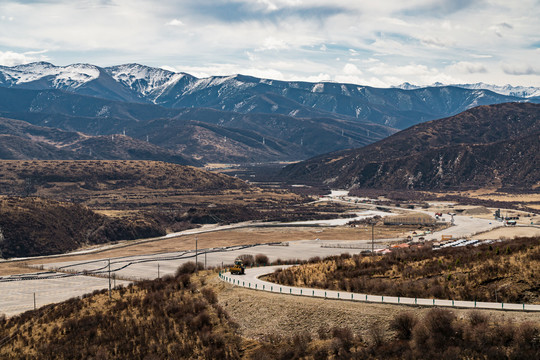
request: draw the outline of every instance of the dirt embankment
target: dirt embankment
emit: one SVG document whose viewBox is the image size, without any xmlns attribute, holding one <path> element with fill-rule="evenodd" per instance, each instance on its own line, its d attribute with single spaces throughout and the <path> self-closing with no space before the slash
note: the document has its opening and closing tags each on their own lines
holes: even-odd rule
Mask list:
<svg viewBox="0 0 540 360">
<path fill-rule="evenodd" d="M 431 309 L 427 308 L 398 305 L 359 303 L 340 300 L 329 300 L 288 295 L 274 294 L 242 288 L 222 282 L 216 277 L 209 281 L 218 292 L 219 302 L 231 316 L 233 320 L 239 324 L 242 335 L 251 338 L 258 339 L 273 334 L 291 337 L 304 331 L 316 336 L 320 329 L 328 331 L 333 327 L 350 327 L 353 332 L 364 337 L 369 337 L 371 330 L 378 325 L 387 330 L 391 320 L 401 313 L 409 311 L 422 318 Z M 540 325 L 540 314 L 536 313 L 507 312 L 487 310 L 480 310 L 494 321 L 514 323 L 532 322 Z M 451 309 L 461 318 L 466 318 L 473 310 Z M 386 336 L 393 336 L 391 332 L 387 331 Z"/>
</svg>

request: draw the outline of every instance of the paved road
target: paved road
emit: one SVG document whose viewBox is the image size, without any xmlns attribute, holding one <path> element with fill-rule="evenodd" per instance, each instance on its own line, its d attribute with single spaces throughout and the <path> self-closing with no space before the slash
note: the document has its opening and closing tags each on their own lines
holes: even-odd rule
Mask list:
<svg viewBox="0 0 540 360">
<path fill-rule="evenodd" d="M 108 278 L 102 278 L 87 276 L 67 276 L 63 273 L 55 273 L 48 272 L 42 273 L 9 276 L 3 278 L 5 281 L 0 284 L 0 314 L 4 314 L 8 316 L 12 316 L 34 308 L 34 293 L 37 308 L 49 304 L 67 300 L 73 297 L 90 293 L 95 290 L 100 290 L 108 287 Z M 126 286 L 130 282 L 117 280 L 113 284 Z M 23 276 L 32 280 L 22 280 Z"/>
<path fill-rule="evenodd" d="M 451 307 L 461 308 L 523 311 L 540 312 L 540 305 L 502 303 L 447 300 L 385 296 L 346 292 L 286 286 L 268 282 L 258 279 L 263 275 L 271 273 L 277 269 L 289 266 L 270 266 L 264 267 L 246 269 L 246 275 L 232 275 L 228 272 L 220 274 L 220 279 L 235 285 L 257 290 L 300 296 L 368 302 L 377 303 L 396 304 L 418 306 L 428 306 Z"/>
<path fill-rule="evenodd" d="M 285 245 L 268 245 L 270 244 L 234 246 L 223 248 L 199 249 L 197 262 L 205 264 L 209 267 L 220 267 L 234 263 L 235 259 L 241 255 L 250 255 L 265 254 L 271 262 L 281 259 L 294 259 L 307 260 L 317 256 L 321 258 L 346 252 L 357 254 L 366 249 L 371 249 L 371 241 L 346 241 L 337 243 L 333 241 L 304 240 L 289 242 Z M 111 259 L 111 271 L 121 278 L 134 280 L 143 279 L 153 279 L 158 277 L 158 265 L 160 275 L 174 274 L 177 268 L 186 262 L 195 261 L 195 250 L 149 255 L 121 257 Z M 101 272 L 109 264 L 107 259 L 96 260 L 63 262 L 43 264 L 44 268 L 54 271 L 84 272 L 89 273 Z M 375 249 L 382 248 L 383 244 L 375 243 Z M 0 276 L 0 290 L 3 280 Z"/>
<path fill-rule="evenodd" d="M 209 266 L 219 266 L 233 263 L 238 256 L 245 254 L 266 254 L 271 262 L 280 259 L 296 259 L 307 260 L 314 256 L 324 257 L 345 252 L 356 254 L 366 249 L 372 249 L 370 240 L 344 241 L 331 241 L 303 240 L 290 242 L 285 246 L 260 245 L 200 250 L 198 261 L 205 263 Z M 96 289 L 106 287 L 107 285 L 98 286 L 93 277 L 78 276 L 76 281 L 72 278 L 64 278 L 60 275 L 47 275 L 42 274 L 39 279 L 26 279 L 22 277 L 15 281 L 9 277 L 0 277 L 0 313 L 13 314 L 33 308 L 33 298 L 31 306 L 27 304 L 30 294 L 42 292 L 47 301 L 39 304 L 61 301 L 73 296 L 78 296 Z M 135 280 L 140 279 L 153 279 L 166 274 L 174 274 L 177 268 L 185 262 L 194 260 L 196 253 L 192 250 L 172 253 L 117 258 L 111 259 L 111 270 L 120 278 Z M 456 226 L 430 235 L 434 238 L 444 234 L 451 234 L 455 236 L 464 236 L 473 233 L 485 231 L 501 225 L 493 221 L 460 216 L 455 217 Z M 52 271 L 87 272 L 100 275 L 108 261 L 106 258 L 87 262 L 67 262 L 47 264 L 43 267 Z M 224 226 L 210 226 L 167 235 L 167 237 L 191 235 L 204 232 L 226 230 L 237 228 L 276 225 L 286 226 L 292 224 L 249 222 Z M 108 248 L 129 246 L 144 242 L 159 241 L 160 239 L 143 240 L 91 250 L 97 252 Z M 338 225 L 334 219 L 319 225 Z M 401 238 L 378 240 L 378 242 L 389 241 L 401 241 Z M 383 248 L 383 244 L 375 243 L 375 249 Z M 399 302 L 412 301 L 408 299 L 394 299 Z M 43 281 L 43 287 L 36 284 Z M 333 201 L 343 201 L 333 197 Z M 349 294 L 341 293 L 341 297 Z M 405 210 L 401 208 L 394 209 Z"/>
<path fill-rule="evenodd" d="M 442 235 L 451 235 L 455 238 L 463 238 L 470 237 L 476 234 L 481 233 L 500 227 L 505 226 L 502 222 L 494 220 L 483 219 L 470 216 L 454 215 L 454 225 L 446 229 L 424 236 L 428 239 L 435 239 L 440 240 Z M 332 194 L 317 201 L 331 201 L 343 203 L 350 205 L 356 205 L 355 201 L 361 201 L 364 199 L 344 195 L 343 191 L 333 191 Z M 393 211 L 417 212 L 426 214 L 435 217 L 435 212 L 422 209 L 409 209 L 400 207 L 388 206 L 382 206 L 374 204 L 358 202 L 358 206 L 365 208 L 366 207 L 375 209 L 378 208 L 384 208 Z M 447 220 L 450 221 L 451 217 L 447 215 L 442 216 Z M 386 239 L 389 240 L 399 240 L 397 239 Z M 393 215 L 389 213 L 388 215 Z"/>
<path fill-rule="evenodd" d="M 47 304 L 63 301 L 75 296 L 79 296 L 99 289 L 108 288 L 108 279 L 84 275 L 106 276 L 108 272 L 108 259 L 98 259 L 100 260 L 61 262 L 42 265 L 47 270 L 32 274 L 15 275 L 0 277 L 0 312 L 10 316 L 33 309 L 33 294 L 36 293 L 37 307 Z M 346 251 L 352 254 L 359 253 L 362 249 L 371 247 L 370 242 L 366 241 L 360 241 L 349 244 L 354 249 L 330 248 L 320 247 L 327 242 L 312 240 L 290 242 L 289 246 L 259 245 L 236 246 L 224 248 L 206 249 L 200 249 L 198 253 L 198 262 L 205 264 L 205 258 L 208 266 L 218 266 L 232 264 L 237 257 L 244 254 L 256 255 L 260 253 L 267 254 L 270 260 L 298 258 L 306 260 L 315 256 L 324 257 L 339 254 Z M 187 262 L 195 260 L 195 250 L 179 252 L 114 258 L 110 259 L 111 265 L 111 271 L 117 278 L 131 280 L 152 279 L 169 274 L 174 274 L 179 266 Z M 117 284 L 125 285 L 130 282 L 117 280 Z M 376 244 L 377 248 L 383 245 Z"/>
</svg>

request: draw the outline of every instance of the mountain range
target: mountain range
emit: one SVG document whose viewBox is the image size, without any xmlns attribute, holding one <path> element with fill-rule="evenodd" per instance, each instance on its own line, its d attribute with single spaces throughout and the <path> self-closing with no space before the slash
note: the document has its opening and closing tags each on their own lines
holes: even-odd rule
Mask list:
<svg viewBox="0 0 540 360">
<path fill-rule="evenodd" d="M 526 86 L 513 86 L 508 84 L 503 86 L 497 85 L 488 84 L 481 82 L 477 83 L 469 84 L 453 84 L 452 86 L 458 87 L 466 89 L 480 89 L 489 90 L 496 93 L 504 95 L 526 98 L 536 99 L 540 98 L 540 87 Z M 408 83 L 404 83 L 396 87 L 405 90 L 413 90 L 422 88 L 422 86 L 415 85 Z M 431 86 L 438 87 L 443 87 L 448 85 L 440 83 L 436 83 Z"/>
<path fill-rule="evenodd" d="M 281 175 L 290 182 L 304 182 L 326 184 L 334 188 L 431 189 L 477 188 L 487 186 L 508 189 L 536 189 L 540 184 L 540 105 L 528 103 L 507 103 L 474 108 L 454 116 L 416 125 L 375 143 L 359 149 L 346 150 L 320 156 L 285 167 Z"/>
<path fill-rule="evenodd" d="M 31 124 L 94 136 L 125 134 L 133 139 L 154 145 L 162 150 L 196 162 L 258 162 L 299 160 L 338 150 L 361 147 L 382 139 L 400 130 L 422 122 L 454 115 L 478 105 L 512 102 L 540 102 L 540 98 L 504 95 L 485 89 L 467 89 L 455 86 L 438 86 L 408 90 L 397 88 L 383 89 L 357 85 L 325 82 L 316 83 L 272 80 L 240 75 L 199 78 L 186 74 L 135 64 L 103 67 L 87 64 L 60 66 L 41 62 L 9 67 L 0 67 L 0 117 L 25 121 Z"/>
</svg>

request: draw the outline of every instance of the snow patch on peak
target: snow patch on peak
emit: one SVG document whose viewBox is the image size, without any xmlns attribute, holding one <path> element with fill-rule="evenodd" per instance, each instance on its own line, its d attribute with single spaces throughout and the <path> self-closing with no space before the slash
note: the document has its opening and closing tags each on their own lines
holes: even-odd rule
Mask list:
<svg viewBox="0 0 540 360">
<path fill-rule="evenodd" d="M 311 90 L 311 92 L 315 93 L 317 92 L 322 93 L 324 90 L 324 84 L 322 83 L 316 83 L 318 84 L 314 84 Z"/>
<path fill-rule="evenodd" d="M 513 86 L 509 84 L 503 86 L 488 84 L 481 82 L 469 84 L 453 84 L 449 85 L 437 82 L 430 86 L 433 87 L 441 87 L 450 86 L 473 90 L 488 90 L 503 95 L 528 98 L 540 96 L 540 87 L 526 86 Z M 425 86 L 419 86 L 406 82 L 394 87 L 395 88 L 399 88 L 405 90 L 415 90 L 427 87 Z"/>
<path fill-rule="evenodd" d="M 523 97 L 527 98 L 540 96 L 540 87 L 527 86 L 513 86 L 508 84 L 503 86 L 487 84 L 480 82 L 479 83 L 469 84 L 457 84 L 453 86 L 469 89 L 478 89 L 489 90 L 503 95 L 519 97 Z"/>
<path fill-rule="evenodd" d="M 219 87 L 218 94 L 222 95 L 226 91 L 230 89 L 245 89 L 256 86 L 258 84 L 251 82 L 247 83 L 243 81 L 239 80 L 237 75 L 232 75 L 230 76 L 222 76 L 210 77 L 197 80 L 190 85 L 185 89 L 184 94 L 188 94 L 203 89 L 215 87 Z"/>
<path fill-rule="evenodd" d="M 177 80 L 183 76 L 182 74 L 177 74 L 168 70 L 157 68 L 153 68 L 138 64 L 126 64 L 107 68 L 104 70 L 117 81 L 139 92 L 143 95 L 147 95 L 160 88 L 170 83 L 172 79 Z"/>
<path fill-rule="evenodd" d="M 46 62 L 37 62 L 28 64 L 20 65 L 13 67 L 3 67 L 2 71 L 11 84 L 21 84 L 36 81 L 46 77 L 53 77 L 52 82 L 54 88 L 62 88 L 67 87 L 76 88 L 99 77 L 100 71 L 96 66 L 85 64 L 76 64 L 65 66 L 55 66 Z"/>
</svg>

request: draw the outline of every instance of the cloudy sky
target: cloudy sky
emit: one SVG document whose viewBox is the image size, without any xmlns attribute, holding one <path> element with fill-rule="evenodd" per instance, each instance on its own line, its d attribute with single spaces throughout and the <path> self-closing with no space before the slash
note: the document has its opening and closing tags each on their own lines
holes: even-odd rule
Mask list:
<svg viewBox="0 0 540 360">
<path fill-rule="evenodd" d="M 385 87 L 408 82 L 419 85 L 483 82 L 502 85 L 540 86 L 540 0 L 243 0 L 0 0 L 0 64 L 9 66 L 42 60 L 61 65 L 84 62 L 104 66 L 135 62 L 190 73 L 197 76 L 224 75 L 239 73 L 275 79 L 316 81 L 327 80 Z"/>
</svg>

